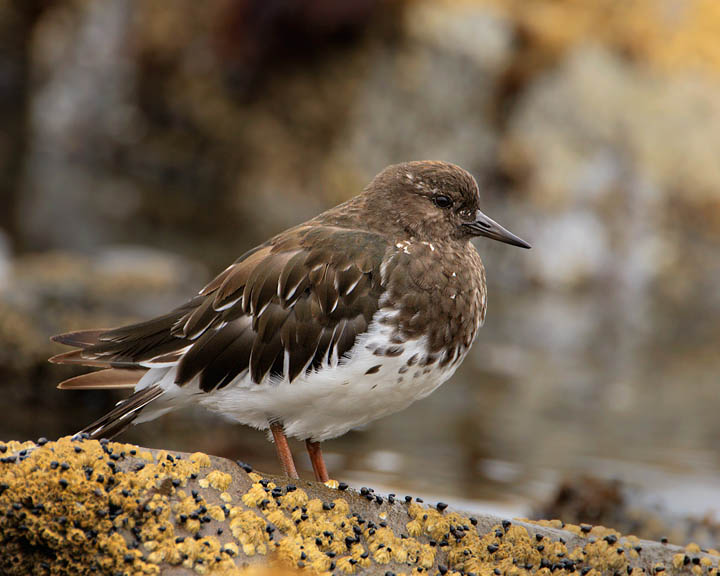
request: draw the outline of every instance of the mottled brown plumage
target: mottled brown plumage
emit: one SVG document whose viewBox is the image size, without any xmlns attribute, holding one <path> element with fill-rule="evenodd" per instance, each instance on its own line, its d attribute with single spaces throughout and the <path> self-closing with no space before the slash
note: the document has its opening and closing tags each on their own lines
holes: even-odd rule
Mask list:
<svg viewBox="0 0 720 576">
<path fill-rule="evenodd" d="M 190 301 L 169 313 L 146 322 L 105 331 L 89 331 L 60 335 L 55 340 L 79 349 L 53 358 L 55 362 L 80 363 L 111 369 L 97 373 L 97 387 L 126 386 L 135 369 L 139 378 L 149 370 L 134 394 L 111 413 L 86 429 L 96 437 L 125 428 L 148 404 L 162 406 L 163 396 L 175 399 L 194 386 L 201 395 L 237 399 L 233 396 L 222 396 L 226 387 L 249 402 L 255 385 L 275 395 L 285 385 L 313 388 L 313 379 L 327 381 L 320 374 L 335 371 L 340 379 L 344 368 L 371 353 L 377 363 L 362 359 L 365 377 L 376 375 L 390 402 L 402 406 L 396 390 L 388 389 L 390 377 L 382 374 L 383 366 L 397 365 L 398 385 L 411 369 L 418 382 L 418 397 L 428 393 L 426 381 L 442 383 L 464 358 L 486 313 L 485 274 L 479 255 L 469 241 L 472 236 L 482 235 L 521 246 L 529 246 L 480 213 L 478 187 L 467 171 L 443 162 L 418 162 L 391 166 L 378 175 L 362 194 L 251 249 L 209 283 Z M 237 420 L 263 427 L 257 419 L 288 424 L 296 404 L 279 408 L 283 397 L 279 396 L 277 415 L 270 399 L 246 417 L 237 416 Z M 319 423 L 304 431 L 303 420 L 323 419 L 309 408 L 298 420 L 295 435 L 307 438 L 315 456 L 319 450 L 313 440 L 333 436 Z M 60 387 L 92 387 L 93 376 L 87 375 Z M 359 421 L 354 408 L 347 408 L 349 421 Z M 338 432 L 343 426 L 337 423 L 329 427 Z"/>
</svg>

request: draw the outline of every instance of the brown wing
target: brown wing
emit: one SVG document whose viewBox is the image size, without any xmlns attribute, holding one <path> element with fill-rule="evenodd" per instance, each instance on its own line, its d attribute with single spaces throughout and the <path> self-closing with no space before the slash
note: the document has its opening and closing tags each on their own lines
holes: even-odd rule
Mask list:
<svg viewBox="0 0 720 576">
<path fill-rule="evenodd" d="M 202 391 L 223 387 L 247 369 L 255 383 L 259 383 L 268 375 L 288 377 L 290 381 L 306 371 L 326 363 L 340 361 L 367 328 L 377 308 L 382 290 L 379 268 L 387 248 L 386 242 L 376 234 L 330 227 L 308 226 L 294 229 L 247 253 L 213 280 L 190 302 L 166 315 L 147 322 L 95 334 L 88 332 L 57 337 L 58 341 L 79 346 L 82 350 L 72 357 L 75 362 L 81 357 L 89 363 L 111 367 L 148 366 L 178 363 L 177 383 L 182 385 L 199 375 Z"/>
</svg>

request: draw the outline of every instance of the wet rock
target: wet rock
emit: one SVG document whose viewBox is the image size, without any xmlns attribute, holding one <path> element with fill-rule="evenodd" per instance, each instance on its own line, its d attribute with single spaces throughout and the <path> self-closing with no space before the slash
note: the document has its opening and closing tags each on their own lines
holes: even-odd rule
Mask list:
<svg viewBox="0 0 720 576">
<path fill-rule="evenodd" d="M 709 515 L 700 517 L 688 516 L 683 517 L 657 506 L 651 505 L 638 487 L 634 489 L 625 483 L 586 475 L 572 479 L 567 479 L 561 483 L 550 498 L 535 511 L 535 518 L 558 518 L 567 523 L 580 524 L 586 523 L 612 526 L 622 532 L 635 534 L 642 538 L 658 541 L 665 537 L 672 542 L 694 542 L 705 548 L 717 548 L 720 544 L 720 524 Z"/>
</svg>

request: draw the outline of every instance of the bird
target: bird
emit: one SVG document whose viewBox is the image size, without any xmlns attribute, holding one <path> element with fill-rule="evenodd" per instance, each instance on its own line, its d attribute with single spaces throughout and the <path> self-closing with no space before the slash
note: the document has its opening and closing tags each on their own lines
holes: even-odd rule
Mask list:
<svg viewBox="0 0 720 576">
<path fill-rule="evenodd" d="M 480 190 L 474 176 L 455 164 L 439 161 L 413 161 L 391 165 L 381 171 L 357 196 L 248 250 L 183 305 L 147 321 L 110 329 L 77 331 L 54 336 L 52 340 L 75 349 L 49 358 L 51 362 L 101 368 L 61 382 L 57 387 L 65 390 L 128 388 L 133 393 L 80 432 L 93 439 L 113 438 L 132 424 L 146 422 L 187 405 L 197 404 L 239 423 L 269 432 L 285 475 L 299 478 L 287 437 L 305 441 L 316 481 L 327 482 L 329 478 L 320 443 L 403 409 L 425 397 L 450 378 L 466 356 L 486 315 L 487 293 L 484 265 L 471 239 L 480 236 L 523 248 L 531 246 L 480 211 Z"/>
</svg>

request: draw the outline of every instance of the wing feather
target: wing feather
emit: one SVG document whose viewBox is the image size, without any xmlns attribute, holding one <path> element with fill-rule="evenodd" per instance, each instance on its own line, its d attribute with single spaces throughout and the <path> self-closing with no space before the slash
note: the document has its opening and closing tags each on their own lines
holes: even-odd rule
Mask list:
<svg viewBox="0 0 720 576">
<path fill-rule="evenodd" d="M 253 318 L 253 330 L 257 332 L 257 337 L 260 341 L 265 342 L 269 341 L 272 336 L 280 330 L 292 312 L 292 309 L 284 308 L 280 304 L 273 303 L 266 308 L 260 316 Z"/>
<path fill-rule="evenodd" d="M 304 372 L 335 362 L 342 362 L 360 334 L 366 331 L 376 311 L 384 288 L 380 281 L 380 265 L 388 245 L 380 236 L 367 232 L 320 226 L 296 228 L 247 253 L 205 286 L 198 296 L 166 315 L 141 323 L 105 331 L 89 331 L 58 336 L 57 341 L 77 346 L 80 350 L 56 357 L 57 361 L 90 364 L 103 367 L 141 367 L 159 363 L 177 363 L 176 384 L 183 385 L 198 377 L 202 391 L 208 392 L 227 385 L 242 373 L 248 372 L 253 382 L 262 383 L 269 376 L 294 380 Z"/>
<path fill-rule="evenodd" d="M 304 265 L 306 259 L 308 255 L 306 251 L 297 251 L 291 259 L 287 263 L 281 272 L 278 279 L 278 288 L 277 292 L 282 304 L 287 305 L 297 294 L 301 294 L 309 283 L 306 269 Z"/>
<path fill-rule="evenodd" d="M 208 366 L 230 346 L 244 331 L 248 330 L 248 323 L 235 322 L 218 331 L 208 331 L 184 354 L 178 365 L 175 382 L 182 385 L 188 382 Z"/>
<path fill-rule="evenodd" d="M 213 307 L 213 300 L 207 297 L 196 309 L 186 315 L 181 321 L 183 321 L 182 330 L 178 330 L 179 334 L 176 334 L 188 339 L 194 340 L 200 336 L 213 322 L 218 317 Z"/>
<path fill-rule="evenodd" d="M 238 334 L 228 347 L 224 350 L 210 363 L 203 369 L 200 375 L 200 388 L 207 393 L 215 388 L 221 389 L 227 385 L 240 374 L 247 371 L 250 363 L 250 354 L 255 337 L 252 330 L 246 329 Z"/>
<path fill-rule="evenodd" d="M 256 270 L 259 264 L 265 260 L 269 254 L 272 247 L 268 246 L 253 253 L 245 259 L 235 264 L 218 289 L 214 296 L 213 307 L 217 310 L 223 310 L 230 306 L 238 300 L 243 297 L 246 291 L 244 289 L 250 277 Z"/>
</svg>

